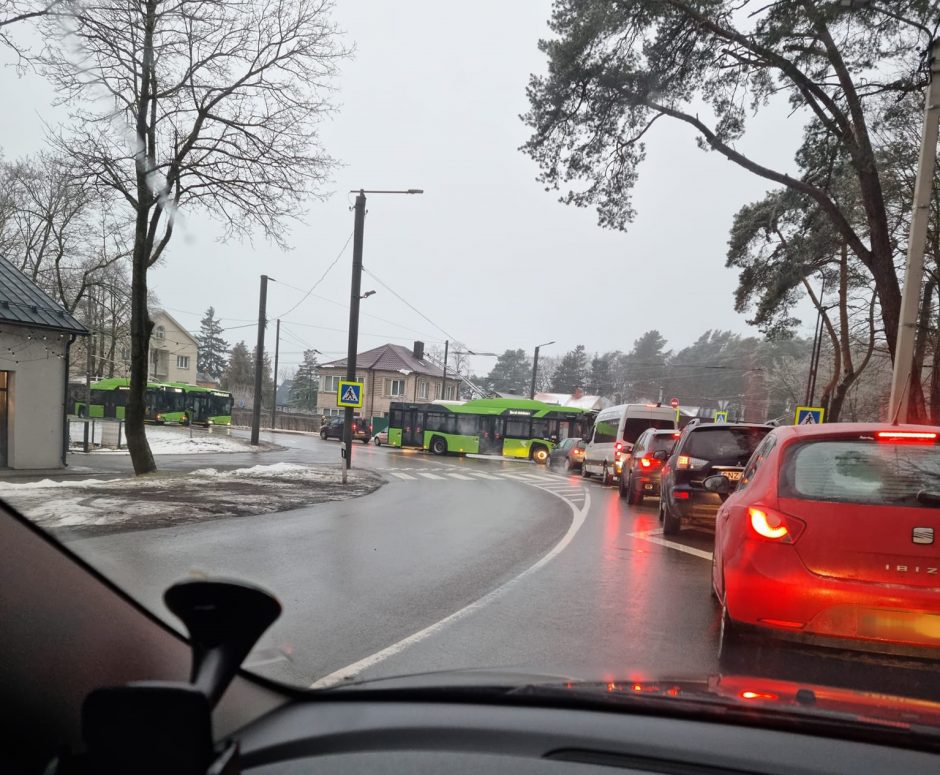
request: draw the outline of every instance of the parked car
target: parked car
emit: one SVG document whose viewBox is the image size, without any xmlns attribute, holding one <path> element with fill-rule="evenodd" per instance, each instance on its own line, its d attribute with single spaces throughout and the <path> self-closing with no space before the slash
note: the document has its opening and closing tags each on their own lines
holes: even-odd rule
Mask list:
<svg viewBox="0 0 940 775">
<path fill-rule="evenodd" d="M 638 437 L 648 428 L 676 430 L 675 410 L 658 404 L 624 404 L 604 409 L 598 414 L 586 445 L 581 476 L 599 475 L 604 485 L 611 484 L 615 476 L 619 476 L 623 462 L 629 455 Z"/>
<path fill-rule="evenodd" d="M 378 432 L 373 436 L 372 441 L 375 446 L 380 446 L 388 443 L 388 430 L 387 428 Z"/>
<path fill-rule="evenodd" d="M 848 639 L 876 646 L 888 644 L 940 648 L 940 564 L 936 543 L 940 536 L 940 427 L 848 423 L 811 426 L 782 426 L 775 429 L 761 442 L 737 483 L 717 474 L 705 480 L 705 487 L 715 493 L 730 493 L 718 512 L 712 583 L 722 609 L 722 643 L 745 624 L 766 632 L 788 633 L 802 639 Z"/>
<path fill-rule="evenodd" d="M 677 534 L 685 522 L 713 525 L 721 500 L 719 494 L 703 488 L 703 480 L 715 474 L 722 474 L 732 481 L 739 480 L 744 467 L 757 447 L 771 429 L 770 426 L 759 424 L 690 424 L 683 431 L 662 471 L 661 478 L 660 519 L 665 535 Z"/>
<path fill-rule="evenodd" d="M 343 438 L 344 417 L 340 416 L 331 416 L 321 425 L 320 434 L 321 439 L 327 439 L 334 438 L 340 440 Z M 364 443 L 368 443 L 371 437 L 370 427 L 368 422 L 362 418 L 357 417 L 353 419 L 352 432 L 352 436 L 353 440 L 359 440 Z"/>
<path fill-rule="evenodd" d="M 651 428 L 643 432 L 637 440 L 630 455 L 624 463 L 619 480 L 619 493 L 630 505 L 640 505 L 645 497 L 660 497 L 662 467 L 672 451 L 677 439 L 681 435 L 678 431 L 668 430 L 659 430 Z"/>
<path fill-rule="evenodd" d="M 563 467 L 567 471 L 571 471 L 580 470 L 583 459 L 585 446 L 583 440 L 574 437 L 570 437 L 561 441 L 551 452 L 547 462 L 547 466 L 549 470 L 553 469 L 557 466 Z"/>
</svg>

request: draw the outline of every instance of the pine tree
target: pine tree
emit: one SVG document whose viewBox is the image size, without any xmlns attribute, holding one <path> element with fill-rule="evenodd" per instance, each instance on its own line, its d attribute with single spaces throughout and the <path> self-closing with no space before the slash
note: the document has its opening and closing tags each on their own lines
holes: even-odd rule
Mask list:
<svg viewBox="0 0 940 775">
<path fill-rule="evenodd" d="M 305 350 L 303 360 L 298 368 L 291 384 L 289 395 L 289 401 L 291 405 L 312 411 L 316 407 L 319 384 L 318 365 L 314 350 Z"/>
<path fill-rule="evenodd" d="M 222 381 L 223 387 L 228 390 L 235 390 L 253 385 L 254 366 L 245 342 L 241 341 L 232 348 Z"/>
<path fill-rule="evenodd" d="M 197 370 L 215 379 L 221 379 L 226 370 L 226 356 L 229 350 L 229 343 L 221 337 L 222 329 L 221 321 L 215 318 L 215 309 L 210 306 L 200 324 L 200 333 L 195 337 L 199 347 L 198 351 Z"/>
<path fill-rule="evenodd" d="M 588 380 L 588 369 L 587 356 L 584 345 L 578 344 L 574 350 L 570 351 L 563 356 L 552 377 L 552 392 L 573 394 L 578 387 L 583 388 Z"/>
<path fill-rule="evenodd" d="M 519 395 L 527 395 L 532 365 L 523 349 L 507 350 L 499 356 L 493 368 L 485 380 L 487 385 L 491 390 Z"/>
</svg>

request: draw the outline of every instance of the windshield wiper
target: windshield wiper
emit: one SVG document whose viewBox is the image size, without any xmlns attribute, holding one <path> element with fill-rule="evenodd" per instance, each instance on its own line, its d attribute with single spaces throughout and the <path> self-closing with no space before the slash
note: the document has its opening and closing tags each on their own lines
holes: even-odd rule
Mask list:
<svg viewBox="0 0 940 775">
<path fill-rule="evenodd" d="M 923 489 L 916 494 L 915 498 L 919 503 L 930 506 L 940 507 L 940 492 Z"/>
</svg>

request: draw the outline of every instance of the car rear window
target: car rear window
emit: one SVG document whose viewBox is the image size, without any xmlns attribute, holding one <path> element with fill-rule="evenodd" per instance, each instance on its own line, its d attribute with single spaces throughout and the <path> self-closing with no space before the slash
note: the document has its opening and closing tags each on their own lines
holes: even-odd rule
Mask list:
<svg viewBox="0 0 940 775">
<path fill-rule="evenodd" d="M 799 444 L 788 451 L 781 470 L 779 491 L 780 497 L 865 504 L 917 505 L 916 494 L 923 490 L 940 493 L 940 447 L 933 445 L 882 443 L 866 440 L 822 440 Z"/>
<path fill-rule="evenodd" d="M 681 454 L 706 460 L 715 465 L 744 465 L 759 444 L 770 430 L 770 428 L 734 428 L 730 427 L 724 428 L 710 427 L 691 431 Z"/>
<path fill-rule="evenodd" d="M 676 437 L 672 434 L 657 434 L 652 437 L 649 447 L 650 451 L 654 452 L 659 451 L 664 451 L 671 452 L 676 442 Z"/>
<path fill-rule="evenodd" d="M 659 429 L 671 429 L 675 427 L 674 421 L 668 419 L 650 418 L 633 417 L 626 419 L 623 434 L 623 440 L 633 444 L 644 431 L 650 428 Z"/>
</svg>

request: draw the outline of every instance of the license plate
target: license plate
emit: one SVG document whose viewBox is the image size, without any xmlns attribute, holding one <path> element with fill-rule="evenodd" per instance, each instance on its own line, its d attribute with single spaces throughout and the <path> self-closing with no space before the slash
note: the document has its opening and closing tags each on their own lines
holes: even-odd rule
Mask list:
<svg viewBox="0 0 940 775">
<path fill-rule="evenodd" d="M 722 474 L 724 476 L 728 479 L 732 481 L 737 481 L 741 479 L 742 473 L 741 471 L 723 471 Z"/>
</svg>

